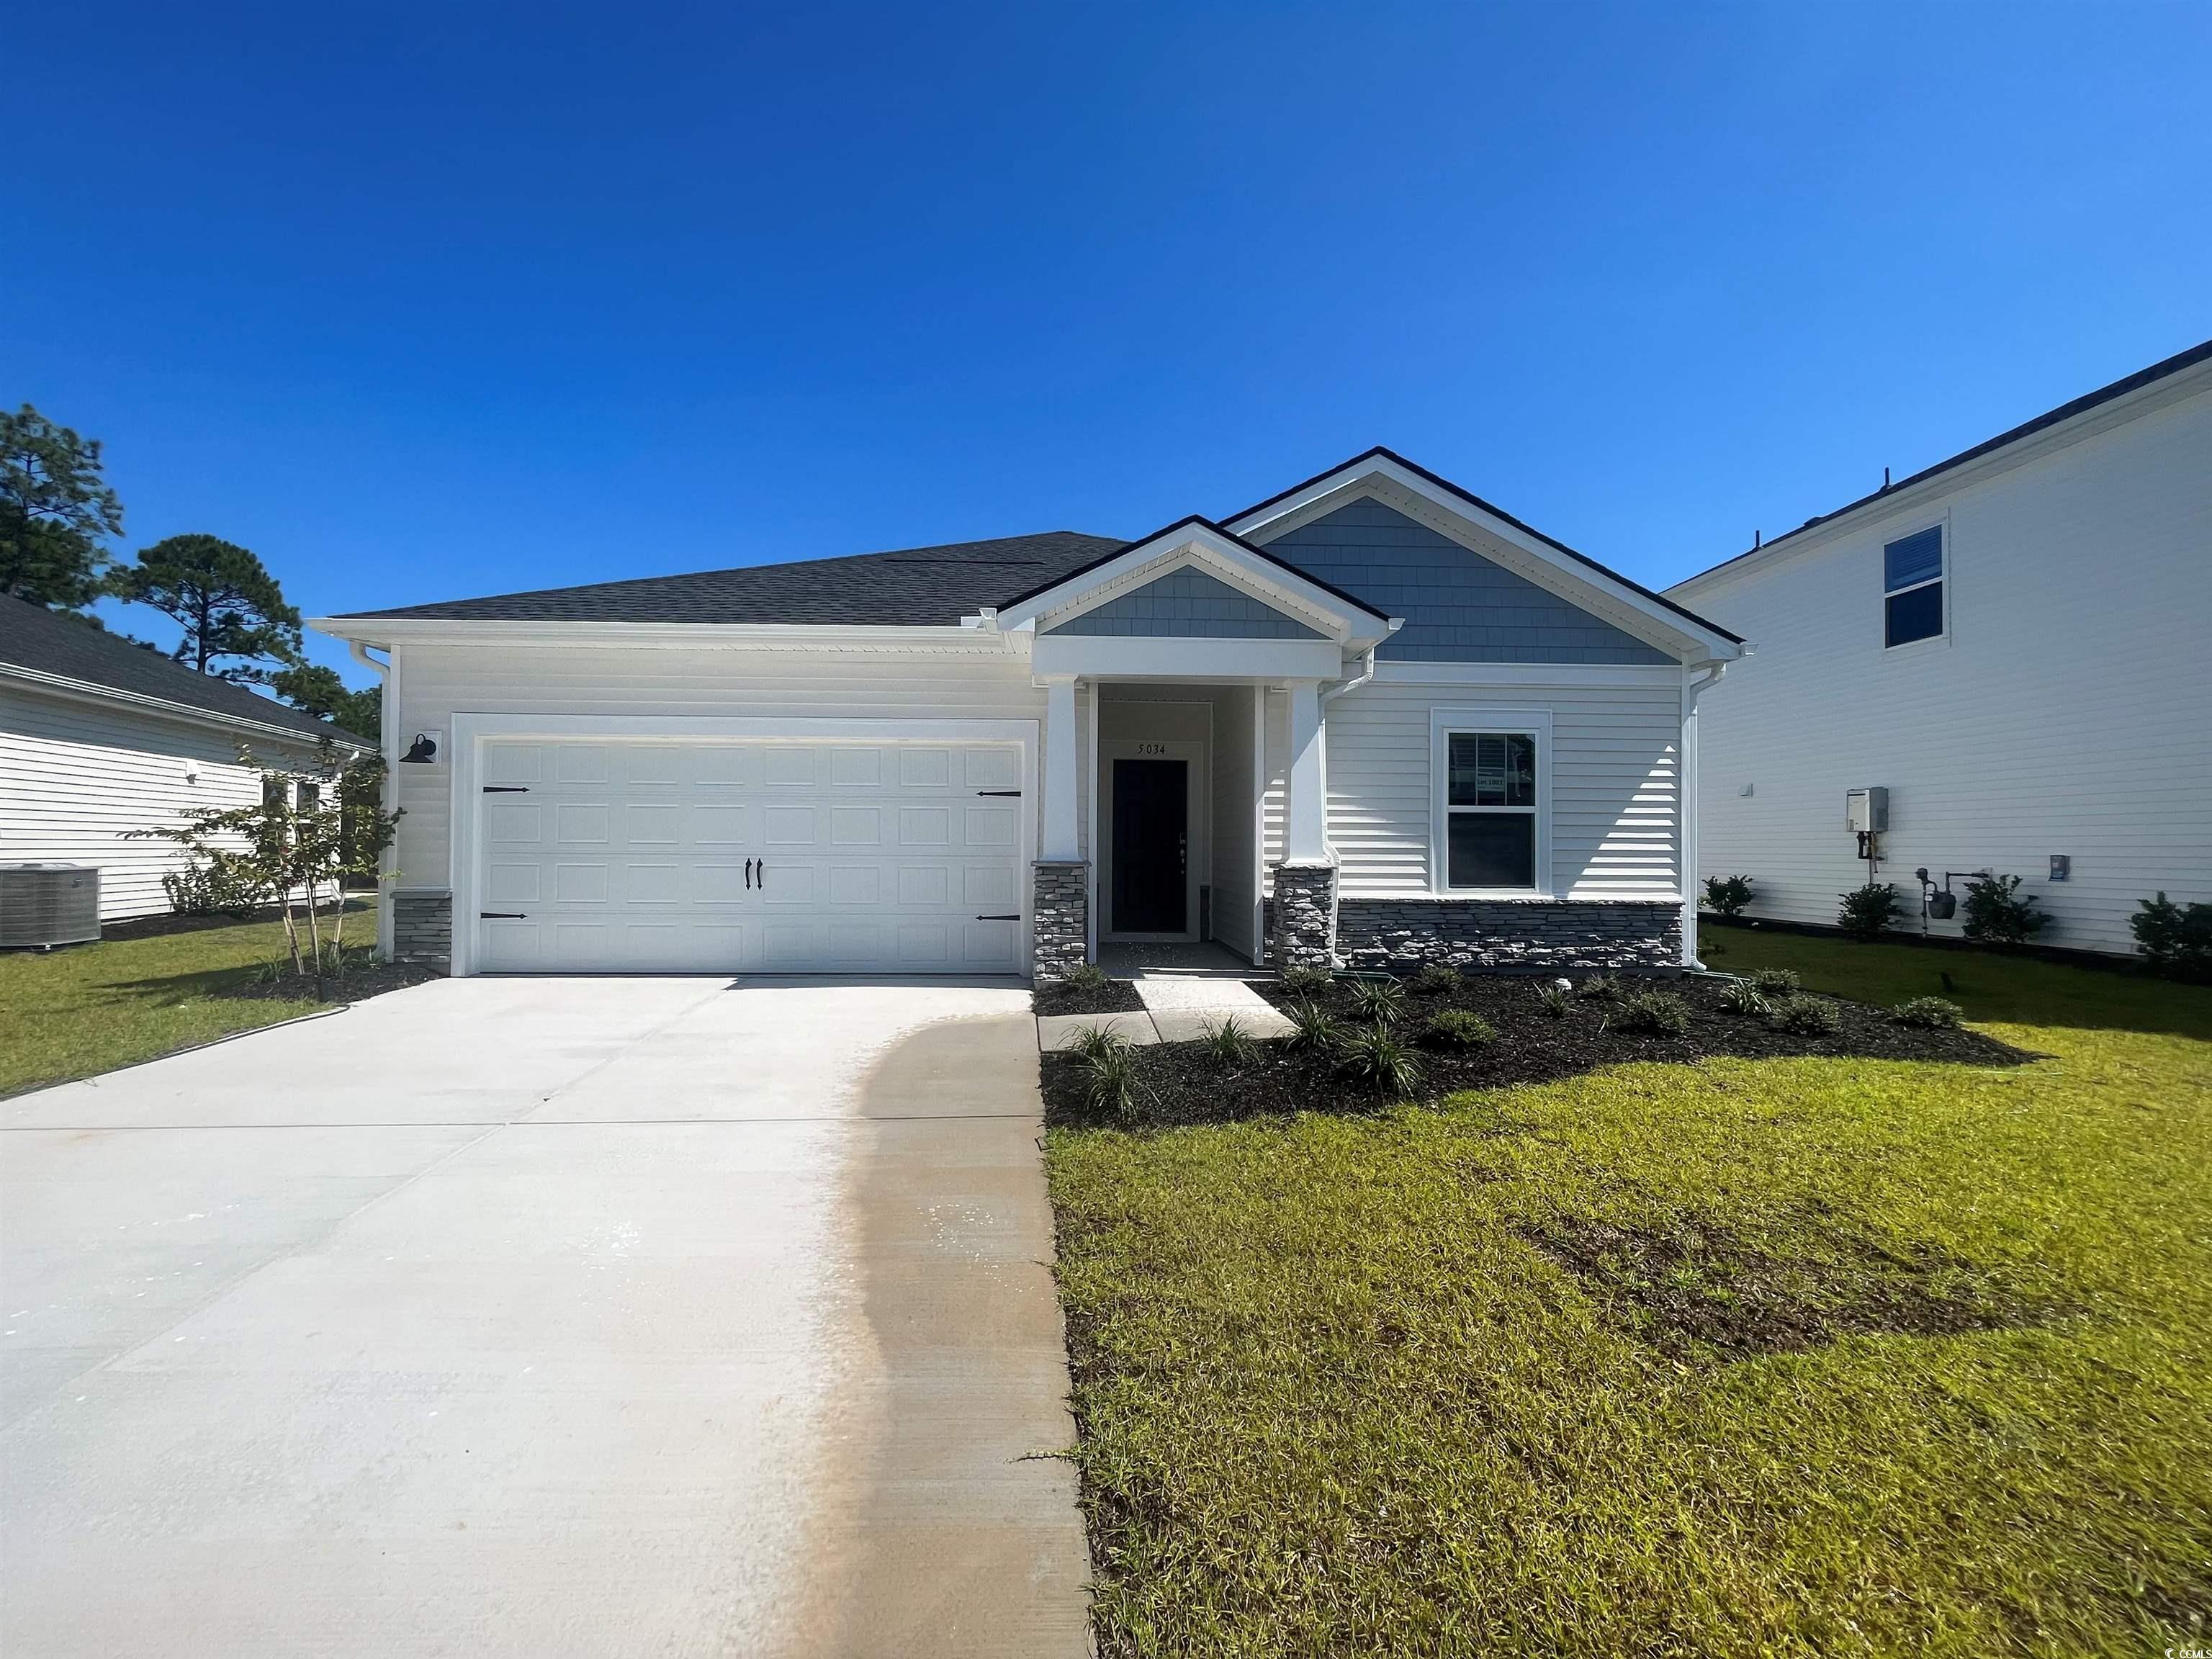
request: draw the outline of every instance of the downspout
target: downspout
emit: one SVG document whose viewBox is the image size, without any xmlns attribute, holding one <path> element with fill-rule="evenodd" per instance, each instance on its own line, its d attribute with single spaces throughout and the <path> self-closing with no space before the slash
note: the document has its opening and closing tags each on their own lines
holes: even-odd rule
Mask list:
<svg viewBox="0 0 2212 1659">
<path fill-rule="evenodd" d="M 1327 779 L 1327 713 L 1328 706 L 1338 698 L 1370 683 L 1376 672 L 1376 646 L 1370 646 L 1364 653 L 1357 673 L 1320 690 L 1318 697 L 1321 711 L 1320 744 L 1322 747 L 1322 776 Z M 1331 865 L 1338 864 L 1334 846 L 1327 838 L 1326 807 L 1324 804 L 1324 848 Z M 1404 624 L 1404 618 L 1393 617 L 1387 620 L 1388 635 L 1395 635 Z"/>
<path fill-rule="evenodd" d="M 348 647 L 352 659 L 377 674 L 382 688 L 380 742 L 386 769 L 381 804 L 386 813 L 397 810 L 399 714 L 392 660 L 372 656 L 365 642 L 349 640 Z M 380 855 L 377 900 L 377 950 L 380 959 L 389 963 L 392 951 L 392 918 L 390 888 L 396 872 L 397 841 Z"/>
<path fill-rule="evenodd" d="M 1727 664 L 1715 661 L 1700 678 L 1686 670 L 1682 702 L 1681 786 L 1681 885 L 1682 889 L 1681 965 L 1691 971 L 1706 971 L 1698 954 L 1698 922 L 1699 804 L 1701 793 L 1700 762 L 1697 705 L 1700 694 L 1723 677 Z"/>
</svg>

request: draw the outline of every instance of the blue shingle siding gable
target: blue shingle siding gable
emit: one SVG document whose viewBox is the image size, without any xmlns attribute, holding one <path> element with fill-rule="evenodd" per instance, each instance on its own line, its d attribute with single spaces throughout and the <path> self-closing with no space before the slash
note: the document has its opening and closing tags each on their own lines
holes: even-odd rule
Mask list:
<svg viewBox="0 0 2212 1659">
<path fill-rule="evenodd" d="M 1377 649 L 1380 659 L 1399 660 L 1664 665 L 1677 659 L 1379 501 L 1362 498 L 1267 543 L 1266 551 L 1317 579 L 1352 592 L 1379 611 L 1405 618 L 1404 627 Z"/>
<path fill-rule="evenodd" d="M 1077 635 L 1297 639 L 1320 639 L 1325 636 L 1201 570 L 1185 567 L 1045 631 Z"/>
</svg>

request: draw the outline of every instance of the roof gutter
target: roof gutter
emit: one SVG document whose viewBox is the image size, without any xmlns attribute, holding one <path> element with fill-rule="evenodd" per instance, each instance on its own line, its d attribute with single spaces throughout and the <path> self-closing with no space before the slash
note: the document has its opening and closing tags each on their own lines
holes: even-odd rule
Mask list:
<svg viewBox="0 0 2212 1659">
<path fill-rule="evenodd" d="M 0 663 L 0 678 L 14 679 L 36 688 L 102 702 L 113 703 L 188 721 L 267 735 L 297 744 L 313 744 L 326 738 L 339 747 L 358 754 L 371 748 L 334 726 L 319 733 L 258 720 L 167 699 L 45 672 L 12 664 Z"/>
</svg>

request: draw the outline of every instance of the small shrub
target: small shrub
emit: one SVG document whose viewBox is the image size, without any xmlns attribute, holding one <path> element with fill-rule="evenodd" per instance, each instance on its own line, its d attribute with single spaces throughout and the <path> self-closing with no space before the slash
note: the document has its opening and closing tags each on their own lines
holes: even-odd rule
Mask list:
<svg viewBox="0 0 2212 1659">
<path fill-rule="evenodd" d="M 1741 875 L 1707 878 L 1704 884 L 1705 900 L 1708 908 L 1724 917 L 1735 917 L 1747 908 L 1754 896 L 1750 877 Z"/>
<path fill-rule="evenodd" d="M 1240 1069 L 1252 1062 L 1258 1052 L 1256 1040 L 1231 1016 L 1223 1018 L 1218 1024 L 1207 1024 L 1200 1041 L 1214 1059 L 1231 1069 Z"/>
<path fill-rule="evenodd" d="M 2051 920 L 2017 892 L 2024 878 L 2008 874 L 1969 878 L 1961 902 L 1964 913 L 1963 931 L 1967 938 L 1991 943 L 2022 944 Z"/>
<path fill-rule="evenodd" d="M 1822 999 L 1804 994 L 1785 999 L 1773 1006 L 1772 1024 L 1779 1030 L 1800 1036 L 1832 1036 L 1840 1030 L 1841 1019 L 1833 1006 Z"/>
<path fill-rule="evenodd" d="M 1486 1046 L 1495 1041 L 1497 1033 L 1492 1024 L 1479 1014 L 1462 1009 L 1446 1009 L 1431 1015 L 1424 1027 L 1424 1040 L 1434 1046 L 1466 1050 Z"/>
<path fill-rule="evenodd" d="M 1363 1027 L 1344 1039 L 1339 1049 L 1339 1068 L 1348 1077 L 1364 1085 L 1377 1096 L 1403 1098 L 1418 1087 L 1425 1073 L 1416 1054 L 1383 1024 Z"/>
<path fill-rule="evenodd" d="M 1341 1029 L 1336 1018 L 1310 998 L 1292 1002 L 1285 1012 L 1293 1029 L 1285 1039 L 1285 1046 L 1294 1051 L 1309 1054 L 1332 1054 L 1340 1041 Z"/>
<path fill-rule="evenodd" d="M 1536 995 L 1540 1004 L 1547 1015 L 1555 1019 L 1565 1019 L 1573 1005 L 1573 991 L 1559 982 L 1541 984 L 1537 988 Z"/>
<path fill-rule="evenodd" d="M 217 852 L 161 877 L 162 886 L 175 914 L 195 916 L 244 915 L 275 899 L 245 868 L 243 859 Z"/>
<path fill-rule="evenodd" d="M 1460 970 L 1449 963 L 1432 962 L 1423 965 L 1413 976 L 1413 982 L 1415 991 L 1426 994 L 1447 994 L 1461 988 L 1463 978 Z"/>
<path fill-rule="evenodd" d="M 1766 995 L 1754 981 L 1739 979 L 1731 981 L 1724 989 L 1720 999 L 1723 1008 L 1729 1013 L 1750 1017 L 1765 1017 L 1771 1011 L 1771 1006 Z"/>
<path fill-rule="evenodd" d="M 1801 988 L 1801 978 L 1796 971 L 1789 969 L 1771 967 L 1759 969 L 1751 975 L 1750 982 L 1758 991 L 1769 997 L 1779 997 L 1796 994 Z"/>
<path fill-rule="evenodd" d="M 2174 904 L 2161 890 L 2154 900 L 2140 900 L 2137 912 L 2129 923 L 2139 949 L 2154 971 L 2189 981 L 2212 979 L 2212 904 L 2193 902 L 2185 906 Z"/>
<path fill-rule="evenodd" d="M 1129 1048 L 1127 1040 L 1109 1026 L 1093 1024 L 1078 1028 L 1066 1048 L 1067 1052 L 1084 1060 L 1091 1060 L 1104 1054 Z"/>
<path fill-rule="evenodd" d="M 1577 994 L 1583 998 L 1601 1000 L 1617 1000 L 1624 993 L 1624 988 L 1615 977 L 1603 974 L 1596 974 L 1585 978 Z"/>
<path fill-rule="evenodd" d="M 1334 975 L 1328 969 L 1311 966 L 1292 966 L 1282 969 L 1279 981 L 1286 991 L 1297 994 L 1310 994 L 1327 989 L 1334 981 Z"/>
<path fill-rule="evenodd" d="M 1649 990 L 1629 996 L 1622 1000 L 1608 1018 L 1608 1029 L 1642 1034 L 1679 1036 L 1688 1034 L 1691 1016 L 1686 1003 L 1678 995 L 1655 990 Z"/>
<path fill-rule="evenodd" d="M 1863 940 L 1874 939 L 1893 926 L 1899 915 L 1899 903 L 1893 884 L 1870 883 L 1839 896 L 1838 927 L 1849 936 Z"/>
<path fill-rule="evenodd" d="M 1094 993 L 1104 989 L 1110 981 L 1105 971 L 1097 964 L 1086 963 L 1079 965 L 1069 972 L 1060 982 L 1060 989 L 1078 993 Z"/>
<path fill-rule="evenodd" d="M 1096 1112 L 1126 1119 L 1135 1113 L 1139 1091 L 1135 1050 L 1125 1042 L 1120 1042 L 1087 1054 L 1079 1053 L 1078 1064 L 1081 1070 L 1082 1087 L 1086 1103 Z"/>
<path fill-rule="evenodd" d="M 1892 1020 L 1901 1025 L 1927 1029 L 1956 1029 L 1960 1024 L 1964 1011 L 1957 1005 L 1942 998 L 1928 996 L 1908 1000 L 1892 1011 Z"/>
<path fill-rule="evenodd" d="M 1403 1010 L 1405 997 L 1403 988 L 1394 979 L 1376 979 L 1355 981 L 1351 991 L 1352 1002 L 1361 1018 L 1375 1024 L 1387 1025 L 1395 1019 Z"/>
</svg>

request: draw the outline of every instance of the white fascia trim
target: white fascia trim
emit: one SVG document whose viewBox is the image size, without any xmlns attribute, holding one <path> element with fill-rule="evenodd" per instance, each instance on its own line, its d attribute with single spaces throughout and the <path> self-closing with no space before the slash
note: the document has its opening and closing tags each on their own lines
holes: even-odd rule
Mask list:
<svg viewBox="0 0 2212 1659">
<path fill-rule="evenodd" d="M 486 740 L 520 738 L 621 738 L 673 742 L 765 738 L 798 743 L 857 742 L 1008 743 L 1020 746 L 1022 794 L 1017 852 L 1023 865 L 1037 856 L 1039 723 L 1032 720 L 590 715 L 457 713 L 451 716 L 452 975 L 458 977 L 474 974 L 477 916 L 477 821 L 481 801 L 482 748 Z M 1020 961 L 1028 961 L 1031 946 L 1033 888 L 1025 886 L 1021 893 Z"/>
<path fill-rule="evenodd" d="M 1936 499 L 1956 493 L 2212 390 L 2212 361 L 2209 361 L 1962 464 L 1842 510 L 1822 524 L 1783 533 L 1761 549 L 1736 556 L 1665 589 L 1671 598 L 1724 586 L 1741 577 L 1831 544 L 1840 536 L 1871 532 L 1887 517 L 1932 514 Z"/>
<path fill-rule="evenodd" d="M 1682 668 L 1668 665 L 1540 664 L 1399 660 L 1376 663 L 1375 679 L 1383 684 L 1514 687 L 1587 687 L 1598 686 L 1675 688 L 1681 683 Z"/>
<path fill-rule="evenodd" d="M 51 674 L 9 664 L 0 664 L 0 678 L 19 682 L 24 686 L 73 699 L 118 706 L 192 725 L 268 736 L 299 747 L 313 748 L 326 737 L 337 748 L 356 754 L 370 753 L 375 745 L 355 741 L 334 728 L 320 734 L 206 709 L 170 700 Z"/>
<path fill-rule="evenodd" d="M 1743 646 L 1658 602 L 1597 567 L 1567 556 L 1536 537 L 1388 459 L 1377 457 L 1339 470 L 1284 499 L 1227 524 L 1232 533 L 1257 541 L 1269 530 L 1279 535 L 1318 513 L 1331 498 L 1386 484 L 1404 499 L 1385 504 L 1402 507 L 1407 499 L 1455 521 L 1475 527 L 1522 555 L 1552 578 L 1542 584 L 1568 599 L 1589 606 L 1589 596 L 1595 596 L 1616 613 L 1607 618 L 1627 624 L 1642 638 L 1656 629 L 1666 637 L 1652 643 L 1705 660 L 1732 660 L 1746 653 Z"/>
<path fill-rule="evenodd" d="M 1208 683 L 1245 681 L 1272 683 L 1287 679 L 1330 680 L 1344 672 L 1343 648 L 1329 640 L 1276 640 L 1044 634 L 1035 639 L 1030 660 L 1033 675 Z"/>
<path fill-rule="evenodd" d="M 1358 650 L 1387 636 L 1388 629 L 1376 624 L 1386 620 L 1352 606 L 1292 569 L 1257 556 L 1230 538 L 1203 526 L 1184 526 L 1131 547 L 1103 565 L 1069 579 L 997 614 L 1001 629 L 1044 630 L 1176 568 L 1196 564 L 1256 599 L 1316 628 L 1336 642 Z"/>
<path fill-rule="evenodd" d="M 982 655 L 1018 654 L 1024 642 L 993 631 L 951 625 L 806 627 L 774 624 L 452 620 L 312 618 L 309 625 L 337 638 L 375 646 L 480 644 L 563 647 L 614 646 L 648 648 L 693 648 L 717 646 L 757 650 L 899 652 Z"/>
</svg>

